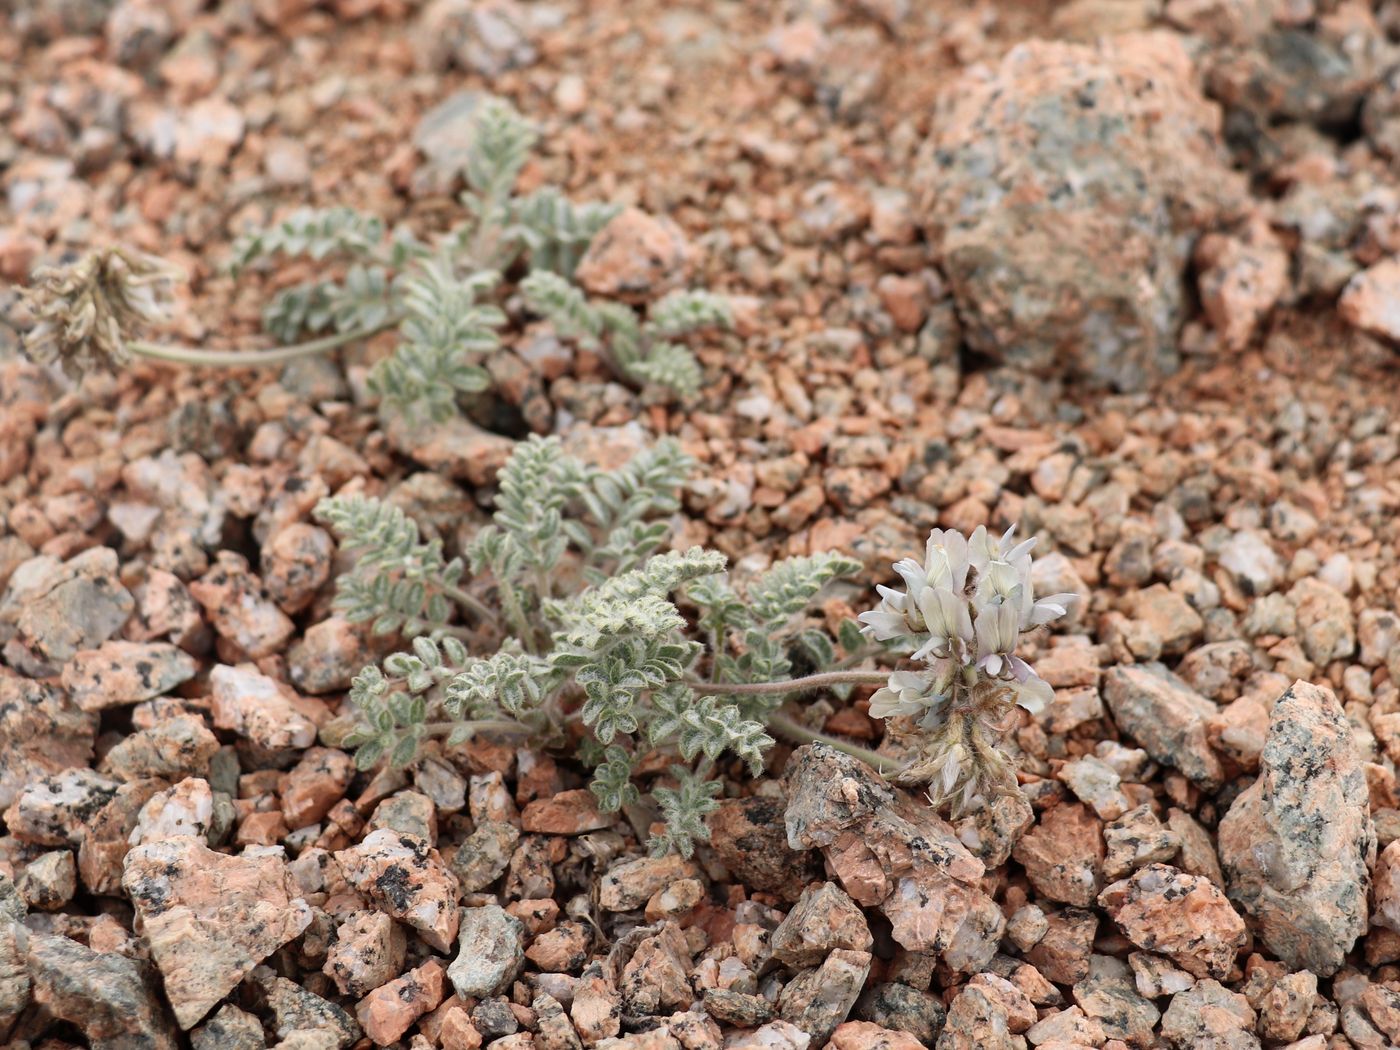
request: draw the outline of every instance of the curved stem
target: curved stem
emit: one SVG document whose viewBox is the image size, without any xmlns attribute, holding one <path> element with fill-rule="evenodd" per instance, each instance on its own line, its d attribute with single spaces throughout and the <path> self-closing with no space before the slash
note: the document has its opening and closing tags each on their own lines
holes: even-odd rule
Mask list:
<svg viewBox="0 0 1400 1050">
<path fill-rule="evenodd" d="M 801 678 L 761 683 L 736 683 L 689 681 L 685 683 L 699 694 L 714 695 L 761 695 L 782 694 L 839 685 L 883 685 L 887 683 L 889 674 L 875 671 L 851 671 L 847 670 L 818 673 Z"/>
<path fill-rule="evenodd" d="M 468 721 L 427 723 L 424 727 L 424 735 L 428 737 L 446 737 L 465 727 L 474 732 L 503 732 L 525 734 L 530 734 L 530 728 L 514 721 L 504 720 L 480 720 Z"/>
<path fill-rule="evenodd" d="M 399 323 L 401 317 L 393 316 L 376 325 L 355 329 L 285 346 L 248 350 L 219 351 L 167 345 L 140 340 L 128 341 L 127 348 L 134 354 L 152 359 L 192 365 L 239 367 L 275 364 L 296 358 L 322 353 L 373 335 Z"/>
<path fill-rule="evenodd" d="M 767 727 L 790 741 L 798 743 L 824 743 L 869 765 L 884 776 L 894 772 L 899 768 L 898 763 L 872 750 L 806 727 L 787 714 L 777 711 L 768 716 Z"/>
<path fill-rule="evenodd" d="M 470 593 L 457 586 L 439 582 L 439 585 L 444 594 L 472 613 L 480 621 L 493 625 L 498 624 L 498 618 L 494 610 Z"/>
</svg>

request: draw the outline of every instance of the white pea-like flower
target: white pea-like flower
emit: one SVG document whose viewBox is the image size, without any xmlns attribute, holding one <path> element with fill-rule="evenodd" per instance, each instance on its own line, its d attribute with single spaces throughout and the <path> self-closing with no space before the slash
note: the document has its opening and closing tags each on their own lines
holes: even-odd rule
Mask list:
<svg viewBox="0 0 1400 1050">
<path fill-rule="evenodd" d="M 1016 722 L 1007 716 L 1018 706 L 1038 715 L 1053 698 L 1054 690 L 1015 651 L 1024 633 L 1066 614 L 1074 595 L 1056 594 L 1036 600 L 1031 577 L 1034 538 L 1016 542 L 1014 526 L 996 539 L 980 526 L 969 540 L 951 530 L 934 530 L 930 535 L 923 564 L 907 558 L 893 566 L 907 589 L 879 588 L 881 606 L 860 616 L 864 633 L 878 640 L 912 639 L 922 642 L 911 657 L 924 669 L 893 671 L 886 686 L 871 696 L 869 712 L 874 718 L 912 717 L 927 735 L 921 751 L 897 777 L 902 783 L 927 784 L 934 803 L 963 813 L 995 796 L 1017 793 L 1015 764 L 999 746 L 1002 735 Z"/>
<path fill-rule="evenodd" d="M 888 684 L 874 693 L 870 698 L 869 715 L 878 718 L 887 718 L 902 715 L 924 715 L 941 705 L 946 699 L 946 694 L 939 691 L 934 676 L 928 673 L 905 671 L 895 671 L 890 675 Z"/>
<path fill-rule="evenodd" d="M 938 658 L 952 658 L 964 663 L 968 648 L 975 640 L 975 630 L 968 601 L 946 587 L 927 587 L 919 594 L 919 606 L 930 637 L 923 647 L 912 655 L 915 660 L 931 656 Z"/>
</svg>

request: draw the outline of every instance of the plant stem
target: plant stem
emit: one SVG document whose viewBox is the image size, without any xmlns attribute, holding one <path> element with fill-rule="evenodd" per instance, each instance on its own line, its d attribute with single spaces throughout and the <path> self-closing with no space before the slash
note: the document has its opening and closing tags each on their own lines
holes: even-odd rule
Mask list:
<svg viewBox="0 0 1400 1050">
<path fill-rule="evenodd" d="M 481 720 L 477 721 L 442 722 L 424 724 L 424 735 L 428 737 L 446 737 L 465 727 L 473 732 L 530 733 L 530 728 L 514 721 L 504 720 Z"/>
<path fill-rule="evenodd" d="M 126 345 L 132 353 L 148 358 L 192 365 L 235 367 L 268 365 L 325 352 L 354 341 L 366 338 L 397 324 L 402 318 L 392 315 L 377 325 L 354 329 L 286 346 L 246 350 L 217 351 L 162 344 L 139 340 L 129 341 Z"/>
<path fill-rule="evenodd" d="M 495 626 L 498 621 L 495 611 L 473 595 L 457 586 L 439 582 L 439 586 L 443 593 L 473 614 L 478 620 Z"/>
<path fill-rule="evenodd" d="M 818 673 L 801 678 L 761 683 L 734 683 L 690 681 L 686 682 L 696 693 L 711 695 L 749 695 L 782 694 L 839 685 L 883 685 L 887 683 L 889 674 L 875 671 L 853 671 L 847 670 Z"/>
<path fill-rule="evenodd" d="M 824 743 L 846 754 L 865 762 L 882 775 L 896 771 L 898 763 L 872 750 L 808 728 L 780 710 L 768 715 L 767 726 L 781 736 L 796 743 Z"/>
</svg>

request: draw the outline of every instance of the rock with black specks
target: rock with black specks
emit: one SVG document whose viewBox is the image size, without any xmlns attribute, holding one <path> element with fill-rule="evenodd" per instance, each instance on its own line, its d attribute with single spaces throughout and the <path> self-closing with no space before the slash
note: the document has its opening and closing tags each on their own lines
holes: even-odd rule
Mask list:
<svg viewBox="0 0 1400 1050">
<path fill-rule="evenodd" d="M 1299 680 L 1274 704 L 1258 779 L 1237 798 L 1219 825 L 1218 843 L 1230 898 L 1249 916 L 1263 945 L 1291 967 L 1329 976 L 1340 968 L 1354 943 L 1367 929 L 1370 874 L 1376 859 L 1376 834 L 1371 818 L 1367 780 L 1346 713 L 1331 690 Z"/>
</svg>

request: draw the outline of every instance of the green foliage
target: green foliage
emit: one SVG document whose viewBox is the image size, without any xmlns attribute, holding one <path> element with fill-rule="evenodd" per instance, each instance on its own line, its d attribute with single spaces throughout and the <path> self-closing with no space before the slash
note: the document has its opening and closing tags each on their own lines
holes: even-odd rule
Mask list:
<svg viewBox="0 0 1400 1050">
<path fill-rule="evenodd" d="M 730 318 L 726 301 L 703 292 L 678 292 L 657 303 L 644 323 L 630 307 L 615 303 L 591 304 L 569 279 L 594 237 L 619 210 L 614 204 L 573 202 L 551 185 L 517 197 L 514 187 L 538 140 L 538 130 L 503 99 L 487 98 L 474 111 L 460 200 L 468 216 L 428 246 L 405 227 L 387 228 L 381 219 L 344 207 L 299 210 L 266 230 L 244 234 L 235 243 L 229 268 L 236 275 L 253 266 L 269 266 L 284 258 L 300 256 L 335 265 L 338 271 L 276 292 L 263 309 L 263 326 L 280 341 L 291 343 L 306 333 L 370 333 L 397 325 L 399 341 L 395 352 L 375 365 L 368 382 L 385 412 L 415 421 L 444 421 L 460 412 L 460 398 L 487 390 L 493 381 L 482 360 L 501 346 L 500 330 L 509 322 L 500 305 L 511 297 L 502 277 L 523 259 L 529 272 L 518 288 L 530 310 L 551 317 L 562 335 L 597 347 L 625 380 L 691 395 L 701 384 L 700 369 L 689 349 L 675 340 L 701 328 L 728 326 Z"/>
<path fill-rule="evenodd" d="M 374 634 L 402 633 L 415 635 L 439 629 L 449 620 L 453 608 L 445 592 L 455 588 L 465 567 L 461 558 L 445 559 L 440 540 L 422 541 L 417 524 L 396 506 L 360 496 L 325 498 L 315 508 L 315 518 L 335 530 L 344 549 L 360 553 L 354 570 L 339 577 L 334 605 L 352 622 L 372 622 Z"/>
<path fill-rule="evenodd" d="M 553 187 L 544 187 L 527 197 L 518 199 L 513 204 L 512 219 L 529 257 L 532 269 L 550 271 L 569 278 L 594 237 L 620 210 L 619 206 L 596 202 L 574 203 Z"/>
<path fill-rule="evenodd" d="M 674 756 L 676 787 L 653 792 L 668 826 L 653 848 L 689 852 L 706 837 L 704 821 L 721 789 L 715 765 L 732 755 L 757 774 L 772 743 L 762 719 L 773 705 L 695 687 L 707 663 L 727 681 L 754 682 L 760 667 L 787 669 L 786 647 L 821 634 L 804 626 L 803 614 L 822 586 L 856 564 L 827 554 L 779 563 L 737 594 L 724 579 L 725 558 L 715 551 L 663 550 L 668 532 L 664 518 L 678 510 L 677 490 L 693 465 L 677 443 L 666 439 L 614 470 L 586 466 L 565 453 L 558 439 L 531 438 L 519 444 L 498 478 L 495 514 L 470 544 L 465 558 L 479 580 L 468 595 L 462 585 L 463 559 L 447 561 L 437 541 L 424 542 L 415 524 L 397 508 L 359 496 L 323 500 L 316 512 L 360 558 L 340 580 L 336 603 L 354 617 L 409 637 L 409 648 L 360 673 L 350 693 L 362 720 L 354 738 L 360 763 L 411 763 L 429 735 L 458 740 L 477 732 L 514 732 L 552 746 L 576 738 L 579 759 L 594 767 L 592 790 L 608 813 L 639 801 L 638 759 L 651 748 Z M 499 611 L 505 642 L 493 631 L 465 632 L 453 623 L 453 605 L 477 594 Z M 680 592 L 700 613 L 698 623 L 676 603 Z"/>
<path fill-rule="evenodd" d="M 704 819 L 719 807 L 715 799 L 723 786 L 716 781 L 699 778 L 686 767 L 674 766 L 670 769 L 677 782 L 677 788 L 657 787 L 653 793 L 659 803 L 666 826 L 666 831 L 651 842 L 652 855 L 661 856 L 673 849 L 687 858 L 693 855 L 696 842 L 709 842 L 709 831 Z"/>
<path fill-rule="evenodd" d="M 268 229 L 243 235 L 234 242 L 230 267 L 235 276 L 249 265 L 278 256 L 305 256 L 319 262 L 335 255 L 368 256 L 379 247 L 385 232 L 383 221 L 377 217 L 363 214 L 347 207 L 334 207 L 327 209 L 302 208 Z"/>
<path fill-rule="evenodd" d="M 641 322 L 630 308 L 614 302 L 588 300 L 582 291 L 557 273 L 537 269 L 521 282 L 520 291 L 528 309 L 549 319 L 559 336 L 601 353 L 620 377 L 637 385 L 650 384 L 686 397 L 698 392 L 703 378 L 700 367 L 691 350 L 673 339 L 707 328 L 729 328 L 732 324 L 732 312 L 724 298 L 702 291 L 675 292 L 654 304 L 647 319 Z"/>
<path fill-rule="evenodd" d="M 714 653 L 714 679 L 719 682 L 754 683 L 780 680 L 792 676 L 794 652 L 800 652 L 807 663 L 814 668 L 828 667 L 837 658 L 834 644 L 824 632 L 804 629 L 798 619 L 828 582 L 858 572 L 861 563 L 841 555 L 826 553 L 780 561 L 750 583 L 741 598 L 721 577 L 698 581 L 687 589 L 687 598 L 700 609 L 699 625 L 709 634 Z M 735 706 L 745 717 L 762 723 L 784 698 L 780 694 L 738 698 Z M 844 645 L 849 652 L 859 652 L 862 645 Z M 733 639 L 733 645 L 722 644 L 725 638 Z"/>
</svg>

